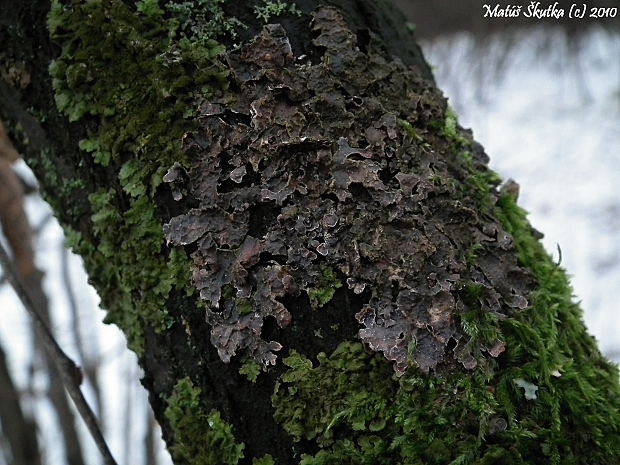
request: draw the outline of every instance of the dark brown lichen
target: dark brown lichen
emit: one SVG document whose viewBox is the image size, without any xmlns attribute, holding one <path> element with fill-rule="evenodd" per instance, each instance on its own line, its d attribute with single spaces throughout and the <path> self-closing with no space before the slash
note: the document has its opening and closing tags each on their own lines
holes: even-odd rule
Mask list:
<svg viewBox="0 0 620 465">
<path fill-rule="evenodd" d="M 355 317 L 362 326 L 358 334 L 364 343 L 394 361 L 396 374 L 402 375 L 411 362 L 425 372 L 453 359 L 469 369 L 477 367 L 483 350 L 496 358 L 505 348 L 498 331 L 479 335 L 467 314 L 477 310 L 497 321 L 513 308 L 524 308 L 527 276 L 508 252 L 513 244 L 498 222 L 479 214 L 473 198 L 456 187 L 466 183 L 467 158 L 458 156 L 441 127 L 445 119 L 446 100 L 419 72 L 385 56 L 373 34 L 365 54 L 356 47 L 356 38 L 335 8 L 320 8 L 314 16 L 315 46 L 324 52 L 318 64 L 294 57 L 283 27 L 269 24 L 252 43 L 223 58 L 230 70 L 232 94 L 202 102 L 199 131 L 185 138 L 186 154 L 193 164 L 184 173 L 176 165 L 167 177 L 176 200 L 182 191 L 194 199 L 195 208 L 171 220 L 164 230 L 169 244 L 187 246 L 193 244 L 193 280 L 207 304 L 207 320 L 212 326 L 212 341 L 225 363 L 240 350 L 264 365 L 275 363 L 280 344 L 260 339 L 264 319 L 271 315 L 282 329 L 291 323 L 291 314 L 278 299 L 303 292 L 310 294 L 322 285 L 326 266 L 345 277 L 350 292 L 359 294 L 369 289 L 367 302 Z M 474 260 L 466 255 L 476 244 L 479 252 Z"/>
</svg>

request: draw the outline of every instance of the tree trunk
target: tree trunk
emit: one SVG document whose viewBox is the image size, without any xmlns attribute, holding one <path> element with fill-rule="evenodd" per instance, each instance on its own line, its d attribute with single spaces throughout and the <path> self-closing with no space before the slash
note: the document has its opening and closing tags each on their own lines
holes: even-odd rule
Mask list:
<svg viewBox="0 0 620 465">
<path fill-rule="evenodd" d="M 102 0 L 59 2 L 48 3 L 2 1 L 2 116 L 64 225 L 72 248 L 82 256 L 110 321 L 123 329 L 145 372 L 143 382 L 176 464 L 275 464 L 619 463 L 620 394 L 616 368 L 602 357 L 584 327 L 565 274 L 544 251 L 516 201 L 516 183 L 502 187 L 482 148 L 458 125 L 401 17 L 380 1 L 320 1 L 176 2 Z"/>
</svg>

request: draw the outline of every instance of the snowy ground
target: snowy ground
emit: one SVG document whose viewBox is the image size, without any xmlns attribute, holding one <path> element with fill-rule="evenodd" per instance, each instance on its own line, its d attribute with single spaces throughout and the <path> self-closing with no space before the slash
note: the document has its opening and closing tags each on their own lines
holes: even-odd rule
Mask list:
<svg viewBox="0 0 620 465">
<path fill-rule="evenodd" d="M 581 45 L 579 52 L 571 56 L 561 33 L 549 36 L 548 31 L 540 34 L 529 33 L 517 38 L 518 47 L 508 52 L 500 42 L 483 50 L 465 36 L 425 46 L 427 57 L 434 66 L 439 85 L 448 95 L 464 126 L 473 128 L 476 139 L 482 142 L 491 158 L 491 166 L 505 178 L 512 177 L 521 185 L 520 204 L 531 212 L 530 218 L 535 227 L 545 233 L 545 246 L 557 257 L 557 244 L 561 246 L 563 264 L 572 276 L 577 300 L 582 300 L 587 324 L 599 340 L 606 354 L 620 361 L 620 295 L 620 37 L 595 30 Z M 105 395 L 102 418 L 113 453 L 121 463 L 141 463 L 141 457 L 130 444 L 142 444 L 146 414 L 146 394 L 138 383 L 139 373 L 134 356 L 126 351 L 122 336 L 116 328 L 98 324 L 104 313 L 97 309 L 97 296 L 87 285 L 78 257 L 70 260 L 72 282 L 81 316 L 89 322 L 82 337 L 99 343 L 89 356 L 102 365 Z M 16 382 L 24 389 L 45 390 L 45 377 L 36 377 L 33 387 L 28 385 L 30 367 L 36 364 L 27 348 L 31 346 L 27 319 L 6 285 L 0 288 L 1 325 L 0 338 L 11 364 Z M 56 224 L 44 230 L 38 241 L 37 253 L 40 264 L 48 272 L 46 284 L 55 312 L 55 328 L 66 351 L 77 359 L 73 326 L 67 312 L 67 295 L 59 277 L 58 267 L 61 259 L 62 232 Z M 42 423 L 41 435 L 47 451 L 47 464 L 63 464 L 62 451 L 52 445 L 59 444 L 58 432 L 44 402 L 36 402 L 34 409 Z M 31 199 L 28 205 L 34 227 L 48 213 L 40 203 Z M 531 57 L 541 43 L 551 40 L 552 47 L 537 58 Z M 98 455 L 89 441 L 88 445 L 92 464 L 98 463 Z M 133 432 L 127 436 L 123 425 Z"/>
</svg>

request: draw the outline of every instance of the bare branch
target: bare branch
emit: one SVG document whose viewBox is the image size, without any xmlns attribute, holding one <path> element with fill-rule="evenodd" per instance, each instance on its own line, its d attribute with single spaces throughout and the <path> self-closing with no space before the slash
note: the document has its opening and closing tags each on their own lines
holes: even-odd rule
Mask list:
<svg viewBox="0 0 620 465">
<path fill-rule="evenodd" d="M 80 388 L 81 376 L 81 370 L 67 354 L 60 348 L 53 335 L 41 317 L 14 267 L 4 246 L 0 243 L 0 264 L 3 268 L 8 279 L 25 308 L 33 319 L 42 342 L 49 354 L 53 358 L 64 385 L 83 419 L 101 454 L 106 465 L 117 465 L 98 426 L 96 417 L 84 397 Z"/>
<path fill-rule="evenodd" d="M 98 413 L 102 413 L 101 399 L 101 395 L 98 376 L 97 366 L 90 361 L 85 351 L 86 343 L 81 333 L 81 329 L 85 326 L 81 321 L 80 314 L 69 272 L 69 251 L 63 242 L 60 247 L 61 260 L 60 265 L 62 282 L 67 296 L 75 340 L 75 345 L 83 365 L 82 366 L 84 373 L 91 383 L 95 396 L 95 406 Z M 97 339 L 94 333 L 88 337 L 90 344 L 97 344 Z"/>
</svg>

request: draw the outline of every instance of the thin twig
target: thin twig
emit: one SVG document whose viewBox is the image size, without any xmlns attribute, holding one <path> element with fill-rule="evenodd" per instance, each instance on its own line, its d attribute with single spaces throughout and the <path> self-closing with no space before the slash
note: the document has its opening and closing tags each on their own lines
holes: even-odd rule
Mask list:
<svg viewBox="0 0 620 465">
<path fill-rule="evenodd" d="M 62 241 L 59 248 L 61 259 L 60 267 L 61 271 L 61 276 L 68 300 L 68 304 L 72 320 L 72 326 L 74 330 L 75 344 L 80 358 L 83 364 L 82 368 L 86 377 L 90 380 L 95 396 L 95 406 L 97 412 L 102 413 L 100 389 L 96 366 L 92 365 L 89 359 L 86 355 L 85 349 L 86 345 L 80 330 L 84 325 L 80 323 L 81 318 L 71 280 L 69 274 L 69 261 L 70 251 L 66 248 L 64 240 Z M 96 346 L 97 341 L 93 334 L 89 339 L 92 345 Z"/>
<path fill-rule="evenodd" d="M 21 280 L 16 272 L 4 246 L 0 242 L 0 264 L 4 270 L 5 275 L 28 312 L 34 321 L 40 337 L 45 348 L 54 360 L 64 385 L 91 434 L 103 458 L 106 465 L 117 465 L 98 426 L 96 417 L 85 399 L 80 388 L 81 376 L 80 368 L 75 363 L 60 347 L 41 317 Z"/>
</svg>

